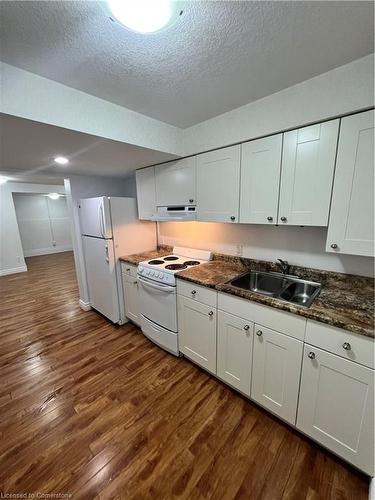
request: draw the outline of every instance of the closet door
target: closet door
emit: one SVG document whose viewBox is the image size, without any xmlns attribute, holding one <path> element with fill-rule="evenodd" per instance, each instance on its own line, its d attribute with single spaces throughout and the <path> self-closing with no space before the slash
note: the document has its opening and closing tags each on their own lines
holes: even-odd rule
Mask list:
<svg viewBox="0 0 375 500">
<path fill-rule="evenodd" d="M 374 110 L 342 118 L 339 143 L 330 219 L 329 223 L 326 250 L 331 252 L 367 256 L 374 256 L 374 117 Z"/>
<path fill-rule="evenodd" d="M 282 134 L 272 136 L 242 144 L 241 159 L 240 213 L 240 223 L 268 224 L 277 224 L 277 215 L 279 191 L 282 145 Z"/>
<path fill-rule="evenodd" d="M 278 220 L 279 224 L 314 226 L 328 226 L 328 221 L 330 204 L 335 162 L 339 124 L 339 120 L 334 120 L 290 131 L 284 134 L 279 209 Z"/>
<path fill-rule="evenodd" d="M 240 162 L 240 145 L 230 147 L 198 155 L 197 160 L 197 219 L 203 221 L 232 222 L 238 222 L 239 206 Z"/>
</svg>

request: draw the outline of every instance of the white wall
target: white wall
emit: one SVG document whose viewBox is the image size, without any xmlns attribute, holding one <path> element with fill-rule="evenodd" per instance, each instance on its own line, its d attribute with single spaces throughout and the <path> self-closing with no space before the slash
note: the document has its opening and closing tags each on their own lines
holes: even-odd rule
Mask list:
<svg viewBox="0 0 375 500">
<path fill-rule="evenodd" d="M 61 196 L 56 199 L 52 199 L 44 194 L 13 193 L 13 197 L 24 256 L 26 257 L 56 253 L 72 250 L 70 223 L 65 196 Z"/>
<path fill-rule="evenodd" d="M 26 263 L 25 263 L 20 235 L 18 226 L 13 197 L 13 192 L 26 193 L 47 193 L 52 192 L 65 193 L 64 186 L 60 185 L 52 185 L 30 184 L 8 182 L 0 186 L 0 276 L 13 273 L 27 271 Z"/>
<path fill-rule="evenodd" d="M 370 107 L 374 105 L 374 58 L 372 54 L 345 65 L 249 104 L 218 116 L 183 130 L 183 150 L 185 156 L 267 135 L 292 128 L 323 120 Z"/>
<path fill-rule="evenodd" d="M 58 126 L 90 134 L 173 154 L 180 155 L 182 142 L 181 137 L 182 131 L 178 128 L 67 86 L 10 65 L 0 62 L 1 79 L 0 84 L 0 111 L 4 113 Z"/>
<path fill-rule="evenodd" d="M 326 253 L 325 248 L 327 229 L 314 227 L 294 227 L 235 224 L 193 222 L 163 222 L 158 224 L 159 244 L 174 245 L 180 245 L 194 248 L 209 249 L 221 253 L 235 255 L 237 251 L 237 245 L 243 245 L 243 256 L 260 260 L 273 261 L 279 258 L 288 260 L 291 264 L 358 275 L 373 276 L 374 272 L 374 259 L 370 257 L 363 257 Z"/>
<path fill-rule="evenodd" d="M 80 227 L 78 203 L 81 198 L 105 196 L 135 197 L 135 184 L 133 176 L 124 179 L 118 178 L 111 178 L 99 176 L 83 176 L 73 175 L 65 180 L 65 185 L 68 207 L 70 215 L 73 247 L 76 271 L 80 297 L 80 304 L 82 308 L 90 308 L 85 266 Z"/>
</svg>

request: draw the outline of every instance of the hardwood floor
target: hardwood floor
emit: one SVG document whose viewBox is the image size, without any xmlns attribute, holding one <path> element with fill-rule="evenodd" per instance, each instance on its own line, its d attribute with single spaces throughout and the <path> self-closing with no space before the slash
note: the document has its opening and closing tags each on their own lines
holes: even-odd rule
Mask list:
<svg viewBox="0 0 375 500">
<path fill-rule="evenodd" d="M 79 307 L 72 253 L 27 258 L 28 272 L 0 278 L 0 364 L 1 368 L 0 389 L 0 490 L 4 493 L 40 493 L 70 494 L 75 498 L 170 499 L 309 499 L 367 499 L 368 479 L 184 359 L 175 359 L 146 340 L 132 324 L 121 327 L 115 326 L 93 311 L 83 312 Z"/>
</svg>

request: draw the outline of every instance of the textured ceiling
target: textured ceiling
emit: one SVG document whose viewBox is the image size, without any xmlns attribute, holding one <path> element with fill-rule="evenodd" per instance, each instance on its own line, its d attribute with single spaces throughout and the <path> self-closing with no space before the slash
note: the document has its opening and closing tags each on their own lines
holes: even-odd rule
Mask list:
<svg viewBox="0 0 375 500">
<path fill-rule="evenodd" d="M 175 158 L 172 155 L 94 136 L 21 118 L 0 114 L 0 173 L 12 176 L 17 174 L 30 176 L 34 182 L 41 177 L 63 177 L 70 173 L 88 175 L 119 176 L 125 176 L 136 168 L 169 160 Z M 65 166 L 56 165 L 52 159 L 58 155 L 67 156 L 70 160 L 69 164 Z"/>
<path fill-rule="evenodd" d="M 262 1 L 184 1 L 184 14 L 170 29 L 151 35 L 135 34 L 110 21 L 100 3 L 93 1 L 59 1 L 1 1 L 1 58 L 6 62 L 182 128 L 192 125 L 290 86 L 373 52 L 373 3 L 359 1 L 278 1 L 274 2 Z"/>
</svg>

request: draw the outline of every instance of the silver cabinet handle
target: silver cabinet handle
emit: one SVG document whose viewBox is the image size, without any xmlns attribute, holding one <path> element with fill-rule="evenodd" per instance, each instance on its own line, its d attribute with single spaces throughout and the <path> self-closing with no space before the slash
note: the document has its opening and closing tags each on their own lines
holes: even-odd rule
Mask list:
<svg viewBox="0 0 375 500">
<path fill-rule="evenodd" d="M 191 293 L 193 295 L 195 295 L 197 293 L 196 290 L 192 290 Z"/>
<path fill-rule="evenodd" d="M 330 245 L 332 249 L 337 249 L 338 247 L 338 245 L 334 243 Z"/>
<path fill-rule="evenodd" d="M 246 325 L 242 328 L 246 331 L 248 331 L 250 328 L 250 326 L 248 325 Z"/>
<path fill-rule="evenodd" d="M 214 313 L 212 312 L 214 311 L 211 311 L 207 314 L 211 317 L 212 317 Z"/>
<path fill-rule="evenodd" d="M 311 359 L 315 359 L 315 353 L 311 351 L 311 352 L 308 353 L 308 357 Z"/>
<path fill-rule="evenodd" d="M 231 216 L 230 218 L 233 222 L 235 220 L 235 216 Z"/>
<path fill-rule="evenodd" d="M 286 222 L 287 220 L 288 219 L 284 216 L 280 217 L 280 219 L 282 222 Z"/>
<path fill-rule="evenodd" d="M 260 330 L 259 329 L 256 333 L 256 334 L 258 337 L 262 336 L 263 332 Z"/>
<path fill-rule="evenodd" d="M 194 199 L 189 199 L 189 202 L 192 203 L 194 202 Z"/>
<path fill-rule="evenodd" d="M 350 351 L 351 349 L 351 344 L 347 342 L 344 342 L 344 344 L 342 346 L 344 350 Z"/>
<path fill-rule="evenodd" d="M 272 216 L 268 216 L 267 219 L 269 222 L 273 221 L 273 217 Z"/>
</svg>

